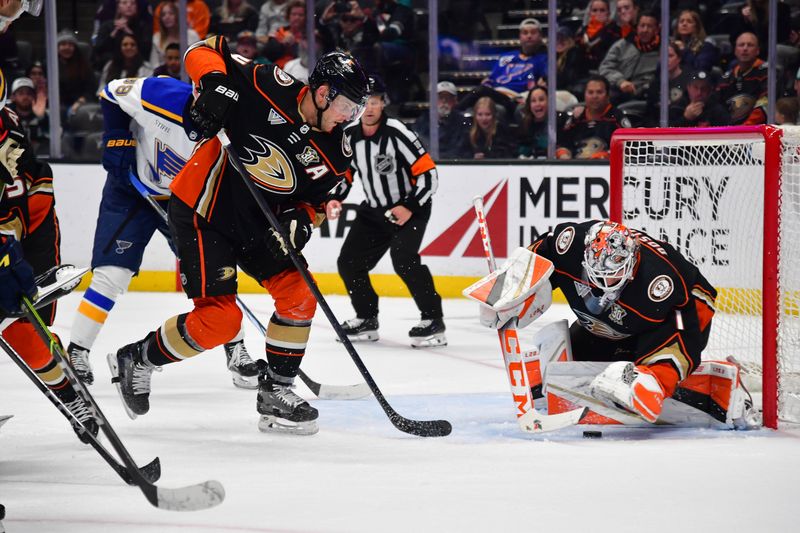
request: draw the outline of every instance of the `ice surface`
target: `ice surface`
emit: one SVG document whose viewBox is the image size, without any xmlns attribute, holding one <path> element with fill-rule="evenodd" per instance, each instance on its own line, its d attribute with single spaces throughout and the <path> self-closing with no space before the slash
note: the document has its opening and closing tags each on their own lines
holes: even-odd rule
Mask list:
<svg viewBox="0 0 800 533">
<path fill-rule="evenodd" d="M 125 486 L 91 448 L 81 445 L 60 415 L 5 356 L 0 359 L 0 414 L 16 415 L 0 431 L 0 502 L 7 507 L 7 532 L 349 532 L 542 531 L 546 532 L 737 531 L 771 532 L 800 531 L 796 500 L 800 478 L 800 440 L 797 433 L 760 431 L 746 433 L 677 429 L 603 431 L 602 440 L 583 440 L 581 427 L 541 437 L 518 431 L 495 334 L 478 326 L 475 305 L 465 300 L 444 301 L 449 347 L 414 351 L 408 347 L 407 331 L 419 318 L 410 299 L 381 299 L 380 342 L 355 345 L 388 399 L 403 416 L 419 419 L 446 418 L 454 424 L 452 436 L 435 439 L 418 438 L 396 431 L 375 401 L 312 401 L 320 410 L 320 432 L 311 438 L 258 433 L 254 391 L 233 388 L 221 348 L 154 374 L 150 414 L 129 421 L 109 380 L 104 354 L 141 337 L 171 315 L 191 308 L 182 294 L 131 293 L 119 300 L 91 355 L 96 379 L 91 391 L 140 465 L 158 455 L 162 462 L 161 487 L 177 487 L 216 478 L 224 484 L 228 497 L 220 507 L 196 513 L 173 513 L 152 508 L 136 488 Z M 316 381 L 337 384 L 358 383 L 360 376 L 320 311 L 303 368 Z M 65 341 L 80 294 L 63 299 L 54 329 Z M 268 296 L 243 295 L 243 299 L 266 322 L 273 308 Z M 341 321 L 354 315 L 346 298 L 330 297 L 330 304 Z M 247 344 L 252 355 L 261 353 L 261 341 L 255 329 L 247 323 Z M 565 309 L 554 305 L 543 321 L 570 316 Z M 298 392 L 311 400 L 314 396 L 300 383 Z"/>
</svg>

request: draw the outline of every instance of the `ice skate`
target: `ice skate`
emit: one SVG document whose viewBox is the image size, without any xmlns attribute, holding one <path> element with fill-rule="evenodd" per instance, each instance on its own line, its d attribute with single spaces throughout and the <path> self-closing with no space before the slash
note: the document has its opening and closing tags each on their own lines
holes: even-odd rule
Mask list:
<svg viewBox="0 0 800 533">
<path fill-rule="evenodd" d="M 67 352 L 69 357 L 69 361 L 76 375 L 84 385 L 92 385 L 94 380 L 92 369 L 89 359 L 89 351 L 73 343 L 70 343 Z"/>
<path fill-rule="evenodd" d="M 118 350 L 116 354 L 108 354 L 107 359 L 112 377 L 112 381 L 115 385 L 128 415 L 132 419 L 149 412 L 149 395 L 151 387 L 150 383 L 153 370 L 161 369 L 150 364 L 143 356 L 143 348 L 145 341 L 140 341 L 127 345 Z"/>
<path fill-rule="evenodd" d="M 441 318 L 421 320 L 419 324 L 410 329 L 408 334 L 411 339 L 411 346 L 415 348 L 446 346 L 447 342 L 444 332 L 446 328 Z"/>
<path fill-rule="evenodd" d="M 257 397 L 257 410 L 261 415 L 258 426 L 260 431 L 304 435 L 311 435 L 318 432 L 317 420 L 319 411 L 292 391 L 292 385 L 286 384 L 267 378 L 259 383 L 259 391 Z"/>
<path fill-rule="evenodd" d="M 61 400 L 64 405 L 75 417 L 82 424 L 83 428 L 72 426 L 74 430 L 81 442 L 86 443 L 90 443 L 90 438 L 84 433 L 84 429 L 97 438 L 99 427 L 92 415 L 92 412 L 82 399 L 76 395 L 70 384 L 66 388 L 58 391 L 54 391 L 56 396 Z"/>
<path fill-rule="evenodd" d="M 233 384 L 237 387 L 247 389 L 254 389 L 258 388 L 258 376 L 262 366 L 266 367 L 266 362 L 262 360 L 253 361 L 249 354 L 243 341 L 239 341 L 225 344 L 224 346 L 227 362 L 227 368 L 231 371 Z"/>
<path fill-rule="evenodd" d="M 379 338 L 378 329 L 379 325 L 377 317 L 369 318 L 360 318 L 356 317 L 343 322 L 341 326 L 348 339 L 352 342 L 377 341 Z"/>
</svg>

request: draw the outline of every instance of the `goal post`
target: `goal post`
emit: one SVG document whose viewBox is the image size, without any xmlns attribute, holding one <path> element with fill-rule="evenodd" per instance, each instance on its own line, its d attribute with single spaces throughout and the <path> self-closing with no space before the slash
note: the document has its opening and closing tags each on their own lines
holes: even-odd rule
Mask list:
<svg viewBox="0 0 800 533">
<path fill-rule="evenodd" d="M 800 223 L 800 127 L 742 126 L 715 128 L 659 128 L 617 129 L 612 137 L 610 160 L 610 217 L 672 244 L 688 258 L 719 291 L 711 333 L 703 358 L 723 360 L 731 355 L 741 362 L 746 375 L 757 377 L 765 426 L 777 429 L 779 420 L 800 423 Z"/>
</svg>

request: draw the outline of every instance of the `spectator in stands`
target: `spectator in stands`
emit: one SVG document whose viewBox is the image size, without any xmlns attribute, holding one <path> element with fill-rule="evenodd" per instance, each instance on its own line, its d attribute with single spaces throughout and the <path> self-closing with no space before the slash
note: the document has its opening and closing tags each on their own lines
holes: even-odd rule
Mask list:
<svg viewBox="0 0 800 533">
<path fill-rule="evenodd" d="M 149 57 L 152 40 L 152 23 L 151 19 L 140 16 L 136 0 L 117 0 L 115 17 L 101 24 L 94 40 L 93 53 L 93 64 L 96 69 L 102 68 L 111 58 L 118 43 L 118 37 L 125 35 L 130 35 L 136 40 L 137 46 L 143 57 Z"/>
<path fill-rule="evenodd" d="M 747 0 L 746 4 L 742 6 L 739 16 L 728 21 L 730 43 L 735 46 L 739 35 L 746 32 L 753 33 L 763 45 L 766 53 L 768 38 L 768 14 L 769 0 Z M 791 25 L 791 9 L 785 2 L 777 2 L 777 43 L 788 43 L 790 39 Z"/>
<path fill-rule="evenodd" d="M 250 3 L 245 0 L 222 0 L 222 4 L 213 11 L 209 28 L 209 32 L 218 35 L 224 36 L 232 47 L 235 45 L 236 36 L 242 31 L 247 30 L 255 32 L 258 25 L 258 12 Z"/>
<path fill-rule="evenodd" d="M 252 61 L 257 64 L 265 64 L 269 62 L 266 59 L 258 53 L 258 43 L 255 34 L 250 31 L 246 30 L 239 33 L 237 36 L 235 52 L 236 53 Z"/>
<path fill-rule="evenodd" d="M 766 122 L 767 88 L 767 64 L 759 58 L 760 49 L 758 37 L 750 32 L 744 32 L 737 37 L 734 52 L 736 59 L 734 66 L 724 74 L 717 91 L 721 103 L 726 106 L 730 115 L 732 125 L 748 124 L 762 124 Z"/>
<path fill-rule="evenodd" d="M 386 81 L 388 95 L 391 100 L 397 103 L 405 102 L 410 95 L 411 78 L 417 74 L 413 71 L 414 63 L 414 50 L 412 46 L 415 27 L 415 16 L 411 6 L 411 0 L 376 0 L 375 5 L 378 14 L 374 18 L 379 31 L 380 39 L 378 46 L 380 64 L 378 70 L 383 74 Z"/>
<path fill-rule="evenodd" d="M 795 97 L 783 97 L 776 100 L 775 119 L 775 123 L 779 125 L 794 125 L 798 123 L 798 115 L 800 112 L 800 103 Z"/>
<path fill-rule="evenodd" d="M 519 26 L 520 51 L 502 54 L 488 77 L 482 83 L 481 87 L 471 93 L 459 103 L 459 109 L 467 109 L 473 106 L 479 98 L 488 97 L 500 105 L 504 106 L 509 116 L 513 114 L 518 104 L 524 102 L 527 92 L 535 85 L 547 78 L 547 63 L 546 50 L 543 46 L 540 23 L 534 18 L 523 19 Z"/>
<path fill-rule="evenodd" d="M 288 23 L 285 14 L 285 5 L 287 0 L 266 0 L 261 7 L 259 13 L 259 20 L 256 32 L 256 36 L 260 43 L 266 43 L 269 36 L 273 34 L 281 27 Z"/>
<path fill-rule="evenodd" d="M 613 131 L 620 127 L 630 127 L 630 121 L 617 109 L 610 103 L 610 85 L 608 80 L 602 76 L 594 75 L 588 79 L 584 94 L 584 106 L 574 107 L 558 139 L 558 147 L 556 153 L 557 159 L 607 159 L 609 155 L 610 142 Z"/>
<path fill-rule="evenodd" d="M 102 24 L 108 21 L 112 21 L 116 18 L 117 10 L 117 0 L 101 0 L 95 14 L 95 17 L 92 36 L 92 41 L 94 41 L 97 35 L 99 29 Z M 152 13 L 149 0 L 136 0 L 137 8 L 141 22 L 145 23 L 148 28 L 153 22 Z"/>
<path fill-rule="evenodd" d="M 522 159 L 539 159 L 546 158 L 549 138 L 547 121 L 548 117 L 548 92 L 546 88 L 537 85 L 529 93 L 522 111 L 521 129 L 517 151 L 518 157 Z M 557 113 L 557 131 L 562 130 L 566 118 L 563 113 Z"/>
<path fill-rule="evenodd" d="M 498 120 L 498 111 L 495 103 L 490 97 L 480 97 L 473 108 L 473 123 L 469 133 L 469 140 L 474 159 L 493 159 L 510 158 L 516 155 L 510 133 L 504 123 Z"/>
<path fill-rule="evenodd" d="M 112 59 L 107 62 L 102 71 L 98 89 L 97 92 L 101 91 L 107 83 L 114 79 L 146 77 L 152 75 L 153 71 L 152 67 L 145 61 L 140 53 L 137 41 L 132 35 L 122 34 L 115 39 L 115 46 Z"/>
<path fill-rule="evenodd" d="M 582 84 L 588 76 L 588 67 L 586 63 L 586 57 L 582 49 L 576 45 L 572 31 L 566 26 L 560 26 L 557 31 L 556 45 L 557 65 L 556 85 L 558 90 L 566 90 L 578 94 L 582 93 Z"/>
<path fill-rule="evenodd" d="M 679 104 L 684 98 L 685 91 L 692 74 L 691 70 L 682 66 L 682 57 L 683 51 L 675 41 L 671 41 L 668 45 L 668 64 L 667 62 L 669 85 L 669 98 L 668 102 L 670 109 L 677 105 L 681 106 L 678 110 L 680 113 L 685 103 Z M 647 93 L 647 108 L 649 119 L 652 124 L 658 124 L 660 116 L 660 64 L 656 71 L 654 78 Z"/>
<path fill-rule="evenodd" d="M 43 116 L 37 116 L 34 110 L 34 102 L 36 97 L 35 84 L 29 77 L 19 77 L 12 83 L 10 103 L 6 106 L 17 114 L 21 126 L 32 145 L 35 153 L 39 153 L 40 148 L 46 148 L 49 141 L 49 118 L 46 112 Z"/>
<path fill-rule="evenodd" d="M 286 26 L 281 26 L 275 33 L 270 36 L 264 50 L 266 58 L 282 68 L 288 61 L 298 56 L 298 46 L 306 40 L 306 5 L 304 0 L 290 0 L 285 7 L 285 15 L 288 22 Z"/>
<path fill-rule="evenodd" d="M 48 101 L 48 92 L 47 81 L 43 65 L 40 61 L 36 61 L 28 68 L 27 75 L 33 82 L 35 87 L 35 100 L 33 106 L 33 110 L 37 117 L 42 118 L 47 113 Z"/>
<path fill-rule="evenodd" d="M 469 137 L 470 125 L 469 121 L 462 112 L 456 109 L 457 99 L 457 88 L 452 82 L 442 81 L 437 84 L 437 107 L 438 123 L 439 159 L 458 159 L 471 158 L 473 154 L 469 144 Z M 414 129 L 426 147 L 430 147 L 430 124 L 428 112 L 423 112 L 414 124 Z"/>
<path fill-rule="evenodd" d="M 149 61 L 151 65 L 159 65 L 163 63 L 167 45 L 174 43 L 180 43 L 180 37 L 178 13 L 178 4 L 173 0 L 165 0 L 158 5 L 162 8 L 159 11 L 159 30 L 155 31 L 152 38 L 151 52 Z M 191 44 L 196 42 L 200 39 L 198 34 L 192 29 L 188 27 L 187 32 L 187 43 Z"/>
<path fill-rule="evenodd" d="M 639 7 L 634 0 L 617 0 L 616 5 L 616 11 L 615 22 L 618 28 L 621 38 L 626 38 L 632 31 L 633 33 L 639 14 Z"/>
<path fill-rule="evenodd" d="M 337 9 L 342 9 L 343 3 L 334 1 L 327 6 L 323 12 L 320 19 L 325 49 L 340 49 L 349 51 L 359 62 L 366 72 L 377 72 L 380 68 L 380 62 L 375 53 L 380 36 L 376 22 L 373 18 L 367 17 L 356 1 L 352 0 L 348 4 L 350 11 L 338 14 Z"/>
<path fill-rule="evenodd" d="M 155 69 L 152 76 L 169 76 L 177 79 L 181 79 L 181 60 L 180 45 L 177 43 L 171 43 L 166 46 L 164 57 L 164 62 Z"/>
<path fill-rule="evenodd" d="M 671 116 L 670 125 L 674 126 L 693 127 L 723 126 L 730 124 L 730 116 L 727 110 L 717 99 L 714 89 L 714 83 L 712 75 L 704 71 L 696 71 L 691 76 L 687 87 L 686 96 L 679 101 L 671 110 Z"/>
<path fill-rule="evenodd" d="M 679 13 L 675 30 L 674 42 L 682 52 L 682 64 L 689 70 L 697 70 L 710 71 L 713 67 L 718 65 L 720 53 L 716 46 L 708 40 L 699 12 L 692 10 L 684 10 Z"/>
<path fill-rule="evenodd" d="M 615 103 L 623 102 L 632 99 L 643 99 L 654 77 L 659 58 L 660 30 L 657 14 L 651 12 L 641 14 L 637 22 L 635 33 L 631 33 L 627 38 L 618 40 L 609 50 L 599 67 L 599 73 L 607 79 L 611 85 L 611 100 Z"/>
<path fill-rule="evenodd" d="M 96 88 L 96 82 L 94 73 L 89 64 L 88 58 L 84 57 L 79 48 L 77 39 L 71 30 L 66 29 L 57 34 L 57 52 L 59 64 L 59 77 L 58 81 L 61 111 L 67 115 L 74 113 L 81 104 L 95 100 Z"/>
<path fill-rule="evenodd" d="M 204 0 L 187 0 L 187 18 L 188 26 L 196 32 L 200 39 L 205 39 L 208 33 L 211 19 L 211 14 L 208 6 Z M 154 34 L 160 31 L 159 15 L 162 8 L 162 3 L 155 7 L 154 18 Z"/>
<path fill-rule="evenodd" d="M 590 0 L 588 9 L 589 13 L 589 22 L 578 31 L 576 40 L 583 49 L 587 60 L 587 65 L 590 70 L 596 70 L 611 47 L 620 37 L 619 27 L 610 18 L 610 6 L 608 0 Z"/>
</svg>

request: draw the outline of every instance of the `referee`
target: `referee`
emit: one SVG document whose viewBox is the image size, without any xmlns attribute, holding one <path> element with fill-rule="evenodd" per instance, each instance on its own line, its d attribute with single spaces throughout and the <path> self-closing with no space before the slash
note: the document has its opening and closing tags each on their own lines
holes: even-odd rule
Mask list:
<svg viewBox="0 0 800 533">
<path fill-rule="evenodd" d="M 352 174 L 360 176 L 366 199 L 358 208 L 357 215 L 344 242 L 337 262 L 339 273 L 345 284 L 357 317 L 346 321 L 341 325 L 351 341 L 378 341 L 378 296 L 370 283 L 369 272 L 389 249 L 394 269 L 408 288 L 421 314 L 421 322 L 409 331 L 412 347 L 446 346 L 441 298 L 435 289 L 430 270 L 421 261 L 419 251 L 431 211 L 432 197 L 438 186 L 437 170 L 433 161 L 417 137 L 400 121 L 387 116 L 384 112 L 387 101 L 385 86 L 378 76 L 370 76 L 371 94 L 361 119 L 347 128 L 354 154 L 351 164 Z M 339 216 L 342 201 L 347 195 L 352 185 L 352 181 L 344 181 L 334 191 L 326 209 L 328 219 L 335 220 Z"/>
</svg>

